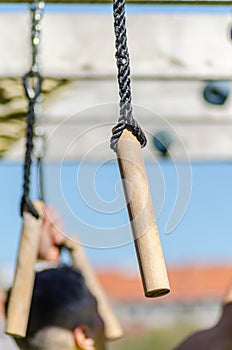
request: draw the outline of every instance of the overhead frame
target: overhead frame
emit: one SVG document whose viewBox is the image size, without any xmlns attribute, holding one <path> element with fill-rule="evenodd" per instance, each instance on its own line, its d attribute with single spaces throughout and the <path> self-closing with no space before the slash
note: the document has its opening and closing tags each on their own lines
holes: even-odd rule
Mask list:
<svg viewBox="0 0 232 350">
<path fill-rule="evenodd" d="M 230 6 L 232 5 L 232 0 L 127 0 L 127 4 L 151 5 L 201 5 Z M 112 0 L 66 0 L 68 1 L 62 0 L 47 0 L 46 3 L 61 4 L 108 4 L 112 3 Z M 23 0 L 8 0 L 7 3 L 27 3 L 27 1 Z M 4 0 L 0 0 L 0 3 L 6 3 L 6 1 Z"/>
<path fill-rule="evenodd" d="M 131 75 L 131 79 L 135 81 L 144 82 L 163 81 L 174 82 L 178 81 L 183 82 L 195 82 L 202 81 L 200 82 L 217 81 L 232 81 L 232 74 L 202 74 L 201 75 L 197 74 L 193 75 L 188 73 L 184 75 L 169 73 L 171 74 L 149 74 L 151 75 L 143 74 L 139 74 Z M 64 78 L 70 80 L 70 81 L 74 80 L 83 81 L 115 81 L 115 75 L 107 74 L 75 74 L 75 73 L 71 75 L 50 75 L 52 76 L 46 75 L 47 78 L 54 79 L 60 79 Z M 16 76 L 2 77 L 0 75 L 0 80 L 3 79 L 15 77 Z"/>
</svg>

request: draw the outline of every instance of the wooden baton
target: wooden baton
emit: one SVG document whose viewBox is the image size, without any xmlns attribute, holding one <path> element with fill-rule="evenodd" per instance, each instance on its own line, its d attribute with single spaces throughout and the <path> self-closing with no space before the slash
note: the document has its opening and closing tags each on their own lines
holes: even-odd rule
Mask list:
<svg viewBox="0 0 232 350">
<path fill-rule="evenodd" d="M 69 249 L 72 259 L 74 266 L 78 268 L 84 276 L 86 284 L 89 289 L 96 299 L 98 306 L 98 311 L 104 323 L 105 327 L 105 337 L 109 340 L 115 340 L 123 336 L 123 332 L 122 328 L 113 311 L 111 307 L 107 297 L 100 283 L 89 262 L 82 246 L 72 239 L 66 239 L 65 246 Z"/>
<path fill-rule="evenodd" d="M 25 337 L 26 335 L 28 321 L 35 277 L 34 268 L 37 259 L 42 227 L 43 217 L 42 213 L 43 211 L 41 202 L 33 202 L 34 205 L 40 215 L 39 219 L 34 218 L 30 213 L 24 212 L 23 215 L 23 221 L 21 237 L 14 280 L 9 300 L 7 315 L 5 332 L 16 337 Z"/>
<path fill-rule="evenodd" d="M 140 144 L 136 138 L 132 133 L 125 129 L 119 139 L 117 149 L 117 155 L 121 176 L 123 180 L 123 184 L 125 196 L 133 234 L 135 247 L 145 294 L 146 297 L 155 297 L 164 295 L 170 292 L 170 288 L 159 236 L 157 227 L 147 178 Z"/>
</svg>

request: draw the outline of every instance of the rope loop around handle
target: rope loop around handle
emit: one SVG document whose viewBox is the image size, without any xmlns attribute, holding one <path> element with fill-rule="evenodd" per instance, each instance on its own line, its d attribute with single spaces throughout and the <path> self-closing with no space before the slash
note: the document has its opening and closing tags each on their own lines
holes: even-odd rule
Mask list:
<svg viewBox="0 0 232 350">
<path fill-rule="evenodd" d="M 22 198 L 21 205 L 21 215 L 22 217 L 24 212 L 28 212 L 37 219 L 39 219 L 39 217 L 40 217 L 38 212 L 34 206 L 32 202 L 28 196 L 26 197 L 23 196 Z"/>
</svg>

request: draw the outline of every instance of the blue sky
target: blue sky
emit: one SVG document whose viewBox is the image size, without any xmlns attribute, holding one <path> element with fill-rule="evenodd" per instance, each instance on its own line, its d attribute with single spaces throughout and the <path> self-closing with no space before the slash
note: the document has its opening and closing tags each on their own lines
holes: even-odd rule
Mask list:
<svg viewBox="0 0 232 350">
<path fill-rule="evenodd" d="M 232 175 L 232 164 L 228 162 L 193 162 L 191 166 L 193 176 L 190 203 L 184 216 L 173 232 L 166 234 L 165 228 L 178 191 L 178 186 L 182 186 L 178 181 L 176 169 L 169 160 L 160 160 L 158 164 L 153 162 L 146 165 L 159 229 L 166 260 L 169 265 L 232 263 L 232 230 L 231 209 L 232 187 L 231 183 Z M 97 240 L 103 240 L 107 232 L 107 248 L 87 248 L 88 254 L 94 265 L 98 267 L 129 268 L 137 268 L 137 264 L 132 243 L 125 244 L 131 236 L 126 209 L 118 210 L 120 206 L 124 207 L 124 200 L 119 191 L 119 203 L 116 199 L 115 184 L 120 180 L 117 164 L 113 162 L 107 163 L 99 168 L 99 163 L 89 163 L 82 165 L 81 174 L 79 163 L 64 163 L 61 169 L 60 164 L 46 164 L 45 171 L 46 200 L 59 210 L 63 218 L 68 234 L 78 233 L 82 243 L 93 246 Z M 21 193 L 22 177 L 22 164 L 14 164 L 1 161 L 0 166 L 1 196 L 0 200 L 2 209 L 0 215 L 2 231 L 0 239 L 0 263 L 13 265 L 15 261 L 21 222 L 19 215 L 19 205 Z M 35 169 L 33 170 L 32 193 L 33 198 L 37 198 L 37 178 Z M 95 182 L 95 190 L 91 204 L 91 193 L 92 187 L 90 181 L 92 174 L 97 171 L 94 182 Z M 115 237 L 119 237 L 118 246 L 114 247 L 114 238 L 112 245 L 108 237 Z M 113 213 L 112 202 L 117 202 Z M 126 228 L 123 234 L 121 228 L 123 224 Z M 95 235 L 94 239 L 89 235 L 89 231 Z M 186 166 L 179 163 L 176 168 Z"/>
</svg>

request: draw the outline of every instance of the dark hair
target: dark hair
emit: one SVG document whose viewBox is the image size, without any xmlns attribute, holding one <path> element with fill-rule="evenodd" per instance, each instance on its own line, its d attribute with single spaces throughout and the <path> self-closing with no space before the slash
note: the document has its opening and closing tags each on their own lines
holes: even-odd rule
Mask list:
<svg viewBox="0 0 232 350">
<path fill-rule="evenodd" d="M 76 268 L 69 266 L 58 266 L 60 267 L 44 270 L 36 273 L 33 293 L 26 337 L 31 337 L 35 333 L 43 328 L 54 326 L 67 329 L 72 330 L 79 325 L 85 325 L 90 328 L 94 327 L 96 318 L 94 315 L 97 314 L 97 302 L 86 286 L 83 276 Z M 5 304 L 7 309 L 8 300 Z"/>
<path fill-rule="evenodd" d="M 89 330 L 100 329 L 104 332 L 104 324 L 98 313 L 96 300 L 87 288 L 83 277 L 78 269 L 68 266 L 61 266 L 45 270 L 36 273 L 30 312 L 27 331 L 26 338 L 14 338 L 20 349 L 28 350 L 43 349 L 42 344 L 46 343 L 44 335 L 47 330 L 56 329 L 72 331 L 79 326 L 86 326 Z M 63 346 L 58 341 L 60 347 L 63 349 Z M 46 349 L 51 347 L 44 346 Z"/>
<path fill-rule="evenodd" d="M 93 312 L 97 312 L 97 304 L 95 299 L 89 291 L 81 274 L 77 269 L 69 266 L 59 266 L 61 267 L 46 270 L 36 273 L 34 289 L 32 300 L 27 332 L 29 336 L 40 329 L 47 326 L 55 326 L 72 330 L 79 325 L 84 324 L 91 328 L 94 326 L 93 321 Z"/>
</svg>

